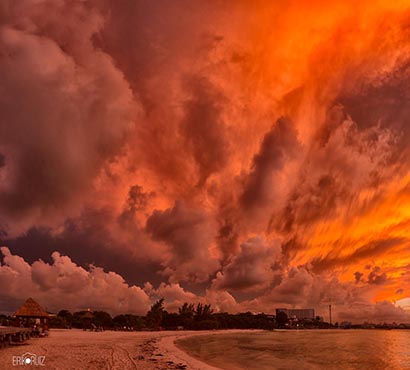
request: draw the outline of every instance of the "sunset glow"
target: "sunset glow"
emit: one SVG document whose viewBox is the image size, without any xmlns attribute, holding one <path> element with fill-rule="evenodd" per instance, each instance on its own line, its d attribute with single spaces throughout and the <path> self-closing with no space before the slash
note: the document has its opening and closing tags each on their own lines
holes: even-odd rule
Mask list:
<svg viewBox="0 0 410 370">
<path fill-rule="evenodd" d="M 11 313 L 27 295 L 46 298 L 49 309 L 60 310 L 63 296 L 66 309 L 103 309 L 113 313 L 145 313 L 153 301 L 164 296 L 166 308 L 173 312 L 185 302 L 207 302 L 220 311 L 273 312 L 276 307 L 314 307 L 319 315 L 327 315 L 327 305 L 332 302 L 336 320 L 409 320 L 410 312 L 400 302 L 409 302 L 410 292 L 410 1 L 180 1 L 25 1 L 7 0 L 0 5 L 0 224 L 0 304 Z"/>
</svg>

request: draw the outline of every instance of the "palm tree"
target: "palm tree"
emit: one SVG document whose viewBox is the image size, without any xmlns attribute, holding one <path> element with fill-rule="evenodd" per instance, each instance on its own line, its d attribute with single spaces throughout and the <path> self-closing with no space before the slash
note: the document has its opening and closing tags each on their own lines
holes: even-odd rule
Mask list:
<svg viewBox="0 0 410 370">
<path fill-rule="evenodd" d="M 153 327 L 151 328 L 157 329 L 160 327 L 161 323 L 163 317 L 165 312 L 164 307 L 164 298 L 161 298 L 161 299 L 154 303 L 151 307 L 150 311 L 148 311 L 146 318 L 147 318 L 147 322 L 148 326 Z"/>
<path fill-rule="evenodd" d="M 195 313 L 195 318 L 197 321 L 208 320 L 211 318 L 213 312 L 214 312 L 212 308 L 211 310 L 211 305 L 209 304 L 202 305 L 201 303 L 198 303 Z"/>
<path fill-rule="evenodd" d="M 195 308 L 194 304 L 189 304 L 186 302 L 185 302 L 182 307 L 179 308 L 179 315 L 183 317 L 188 319 L 192 319 L 195 313 Z"/>
</svg>

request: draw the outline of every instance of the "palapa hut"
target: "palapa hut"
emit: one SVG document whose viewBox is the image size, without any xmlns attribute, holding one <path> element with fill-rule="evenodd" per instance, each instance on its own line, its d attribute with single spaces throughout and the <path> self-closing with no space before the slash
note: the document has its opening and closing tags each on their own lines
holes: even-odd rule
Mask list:
<svg viewBox="0 0 410 370">
<path fill-rule="evenodd" d="M 25 302 L 15 313 L 14 316 L 24 322 L 27 323 L 32 319 L 41 324 L 46 324 L 49 315 L 44 308 L 41 307 L 35 300 L 30 297 Z"/>
</svg>

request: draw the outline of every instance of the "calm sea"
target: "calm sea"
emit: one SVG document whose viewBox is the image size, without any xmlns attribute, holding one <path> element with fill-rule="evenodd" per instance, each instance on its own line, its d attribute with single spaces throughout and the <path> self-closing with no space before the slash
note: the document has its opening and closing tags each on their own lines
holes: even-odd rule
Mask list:
<svg viewBox="0 0 410 370">
<path fill-rule="evenodd" d="M 214 366 L 230 370 L 237 370 L 294 369 L 339 369 L 343 370 L 358 369 L 410 369 L 410 330 L 317 330 L 297 331 L 289 331 L 254 333 L 222 334 L 191 337 L 177 341 L 177 346 L 199 359 Z"/>
</svg>

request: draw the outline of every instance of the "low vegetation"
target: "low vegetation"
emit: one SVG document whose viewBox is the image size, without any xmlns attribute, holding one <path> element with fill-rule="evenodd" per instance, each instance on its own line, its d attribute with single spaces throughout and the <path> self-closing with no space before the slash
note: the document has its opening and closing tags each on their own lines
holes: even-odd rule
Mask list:
<svg viewBox="0 0 410 370">
<path fill-rule="evenodd" d="M 337 328 L 354 329 L 358 328 L 377 329 L 409 329 L 410 325 L 400 324 L 370 324 L 350 325 L 336 323 L 332 325 L 322 320 L 319 316 L 312 320 L 294 320 L 288 318 L 285 312 L 281 312 L 276 316 L 261 313 L 255 314 L 250 312 L 231 314 L 224 312 L 215 313 L 210 304 L 197 303 L 197 305 L 185 303 L 179 308 L 178 313 L 168 313 L 164 307 L 164 299 L 162 298 L 153 304 L 145 316 L 141 316 L 130 314 L 123 314 L 112 317 L 109 313 L 102 311 L 80 311 L 72 313 L 67 310 L 62 310 L 56 315 L 52 315 L 49 320 L 49 327 L 54 328 L 78 328 L 86 330 L 120 330 L 129 331 L 152 330 L 202 330 L 225 329 L 263 329 L 267 330 L 280 329 L 322 329 Z M 0 315 L 0 325 L 11 325 L 15 319 L 5 315 Z"/>
</svg>

